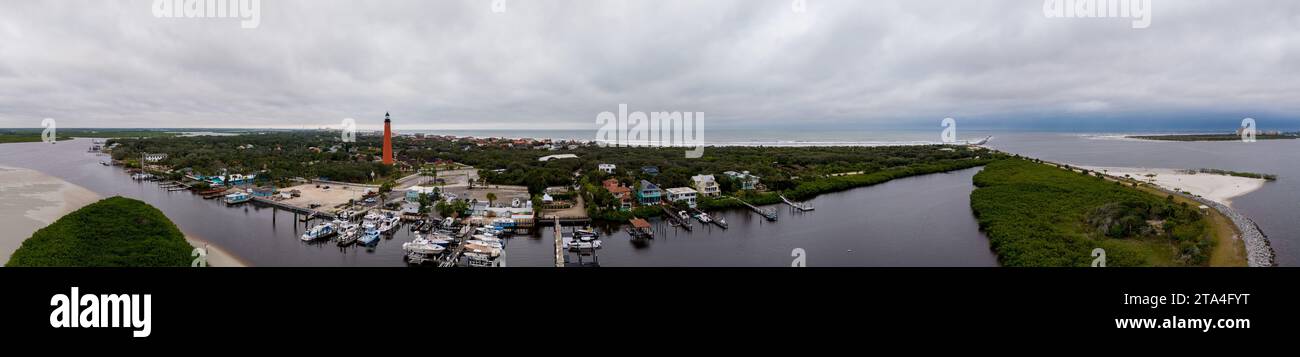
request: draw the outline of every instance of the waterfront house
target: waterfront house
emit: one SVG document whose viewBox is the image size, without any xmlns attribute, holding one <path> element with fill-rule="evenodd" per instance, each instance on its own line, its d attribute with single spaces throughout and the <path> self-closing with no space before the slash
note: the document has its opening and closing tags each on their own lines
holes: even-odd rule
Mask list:
<svg viewBox="0 0 1300 357">
<path fill-rule="evenodd" d="M 612 164 L 603 164 L 603 163 L 598 165 L 598 170 L 602 171 L 608 174 L 613 174 L 616 169 L 616 165 Z"/>
<path fill-rule="evenodd" d="M 631 189 L 623 185 L 616 179 L 608 179 L 603 182 L 604 188 L 611 193 L 612 196 L 619 200 L 619 206 L 620 210 L 630 210 L 632 207 L 632 194 Z"/>
<path fill-rule="evenodd" d="M 743 190 L 755 190 L 759 183 L 760 177 L 752 174 L 748 171 L 738 172 L 732 171 L 728 171 L 723 174 L 739 183 L 739 188 Z"/>
<path fill-rule="evenodd" d="M 693 189 L 685 187 L 680 187 L 676 188 L 671 188 L 667 189 L 667 199 L 672 202 L 684 202 L 690 207 L 694 208 L 696 205 L 697 191 Z"/>
<path fill-rule="evenodd" d="M 699 195 L 707 197 L 716 197 L 721 195 L 720 188 L 713 175 L 698 175 L 692 177 L 693 185 L 698 192 Z"/>
<path fill-rule="evenodd" d="M 640 180 L 640 187 L 636 193 L 638 203 L 642 205 L 652 205 L 659 204 L 662 199 L 662 193 L 658 186 L 645 180 Z"/>
</svg>

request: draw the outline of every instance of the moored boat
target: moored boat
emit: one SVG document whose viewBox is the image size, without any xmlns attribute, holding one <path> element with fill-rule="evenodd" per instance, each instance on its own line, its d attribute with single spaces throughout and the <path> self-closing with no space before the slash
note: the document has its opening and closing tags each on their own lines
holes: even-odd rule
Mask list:
<svg viewBox="0 0 1300 357">
<path fill-rule="evenodd" d="M 333 236 L 338 233 L 337 232 L 335 225 L 331 223 L 322 223 L 310 229 L 301 236 L 302 241 L 312 241 Z"/>
<path fill-rule="evenodd" d="M 232 194 L 226 195 L 224 199 L 226 204 L 233 205 L 242 203 L 250 201 L 252 198 L 251 196 L 245 193 L 241 192 L 237 192 Z"/>
</svg>

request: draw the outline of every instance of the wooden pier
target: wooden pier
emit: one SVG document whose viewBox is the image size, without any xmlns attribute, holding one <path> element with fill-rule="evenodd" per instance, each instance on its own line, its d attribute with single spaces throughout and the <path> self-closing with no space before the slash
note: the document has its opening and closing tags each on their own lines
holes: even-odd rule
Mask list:
<svg viewBox="0 0 1300 357">
<path fill-rule="evenodd" d="M 738 198 L 732 197 L 746 206 L 755 212 L 761 215 L 769 221 L 777 221 L 778 217 L 777 213 L 775 209 L 767 210 L 760 208 Z"/>
<path fill-rule="evenodd" d="M 778 196 L 788 205 L 801 212 L 812 211 L 815 209 L 811 204 L 804 202 L 796 202 L 789 199 L 782 195 Z"/>
<path fill-rule="evenodd" d="M 563 238 L 561 230 L 562 226 L 558 217 L 556 217 L 554 226 L 555 246 L 554 244 L 555 260 L 555 267 L 562 268 L 565 266 L 565 259 L 563 245 Z"/>
</svg>

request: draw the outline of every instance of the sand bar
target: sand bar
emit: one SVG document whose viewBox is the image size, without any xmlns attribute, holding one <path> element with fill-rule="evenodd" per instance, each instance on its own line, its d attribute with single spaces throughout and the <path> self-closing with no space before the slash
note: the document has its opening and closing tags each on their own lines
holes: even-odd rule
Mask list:
<svg viewBox="0 0 1300 357">
<path fill-rule="evenodd" d="M 1267 180 L 1208 173 L 1190 173 L 1183 170 L 1151 168 L 1093 167 L 1085 166 L 1077 166 L 1086 169 L 1096 171 L 1101 171 L 1109 175 L 1119 177 L 1128 177 L 1146 182 L 1151 182 L 1167 190 L 1187 192 L 1231 207 L 1231 200 L 1262 188 Z"/>
</svg>

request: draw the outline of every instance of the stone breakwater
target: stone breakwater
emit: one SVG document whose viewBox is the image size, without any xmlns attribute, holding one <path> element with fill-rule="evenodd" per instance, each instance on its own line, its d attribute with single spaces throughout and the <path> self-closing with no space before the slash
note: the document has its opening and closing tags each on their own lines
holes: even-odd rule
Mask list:
<svg viewBox="0 0 1300 357">
<path fill-rule="evenodd" d="M 1257 224 L 1251 220 L 1230 207 L 1217 202 L 1199 197 L 1189 197 L 1220 212 L 1232 220 L 1242 234 L 1248 261 L 1248 267 L 1271 267 L 1276 265 L 1275 254 L 1267 237 L 1259 228 Z"/>
</svg>

